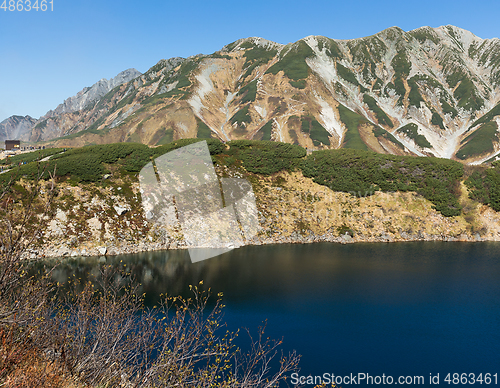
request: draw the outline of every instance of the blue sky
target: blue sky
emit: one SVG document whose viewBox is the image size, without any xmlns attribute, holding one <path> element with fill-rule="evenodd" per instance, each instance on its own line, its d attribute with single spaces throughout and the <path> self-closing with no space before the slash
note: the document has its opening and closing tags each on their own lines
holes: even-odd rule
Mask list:
<svg viewBox="0 0 500 388">
<path fill-rule="evenodd" d="M 201 53 L 209 54 L 240 38 L 258 36 L 284 44 L 295 41 L 309 35 L 322 35 L 338 39 L 351 39 L 370 35 L 392 26 L 398 26 L 406 31 L 426 25 L 433 27 L 450 24 L 469 30 L 481 38 L 500 37 L 500 1 L 422 0 L 408 2 L 391 0 L 323 1 L 221 1 L 183 1 L 129 0 L 53 0 L 53 11 L 10 12 L 0 9 L 0 122 L 11 115 L 30 115 L 37 118 L 86 86 L 90 86 L 102 78 L 110 78 L 129 67 L 144 72 L 163 58 L 178 56 L 185 57 Z"/>
</svg>

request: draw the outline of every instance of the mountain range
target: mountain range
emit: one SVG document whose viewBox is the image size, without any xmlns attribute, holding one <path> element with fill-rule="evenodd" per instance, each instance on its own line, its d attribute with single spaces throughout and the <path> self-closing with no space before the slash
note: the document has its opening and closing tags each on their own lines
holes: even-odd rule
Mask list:
<svg viewBox="0 0 500 388">
<path fill-rule="evenodd" d="M 458 159 L 474 164 L 492 160 L 500 153 L 500 39 L 480 39 L 471 32 L 452 26 L 443 26 L 438 28 L 424 27 L 406 32 L 397 27 L 391 27 L 372 36 L 349 40 L 338 40 L 320 36 L 310 36 L 293 43 L 283 45 L 260 38 L 245 38 L 227 45 L 213 54 L 162 60 L 142 74 L 131 68 L 109 81 L 102 80 L 90 88 L 86 88 L 36 121 L 30 118 L 16 119 L 21 129 L 17 130 L 12 117 L 0 123 L 0 137 L 15 134 L 22 139 L 61 146 L 77 146 L 115 142 L 140 142 L 154 146 L 187 137 L 216 138 L 226 141 L 236 139 L 273 140 L 294 143 L 312 149 L 338 148 L 342 147 L 373 150 L 380 153 L 407 154 Z"/>
<path fill-rule="evenodd" d="M 48 112 L 38 120 L 29 116 L 12 116 L 1 122 L 0 123 L 0 142 L 9 139 L 18 139 L 26 141 L 38 141 L 40 139 L 33 136 L 33 128 L 38 124 L 42 122 L 48 123 L 48 119 L 54 118 L 54 122 L 59 121 L 63 115 L 81 111 L 85 109 L 88 105 L 104 96 L 115 87 L 138 77 L 141 73 L 135 69 L 129 69 L 120 73 L 115 77 L 109 80 L 105 79 L 101 79 L 91 87 L 86 87 L 75 95 L 67 99 L 53 110 Z M 54 124 L 51 120 L 49 125 L 44 126 L 44 135 L 40 138 L 45 140 L 61 136 L 61 130 L 64 130 L 65 125 L 72 125 L 70 124 Z"/>
<path fill-rule="evenodd" d="M 32 128 L 37 124 L 37 120 L 28 115 L 24 116 L 13 115 L 6 119 L 0 122 L 0 141 L 15 139 L 25 140 L 29 140 L 31 133 Z"/>
</svg>

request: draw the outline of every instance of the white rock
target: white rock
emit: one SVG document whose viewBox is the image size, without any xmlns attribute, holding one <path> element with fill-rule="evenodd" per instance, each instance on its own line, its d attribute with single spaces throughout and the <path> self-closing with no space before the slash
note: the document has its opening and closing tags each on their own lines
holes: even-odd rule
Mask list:
<svg viewBox="0 0 500 388">
<path fill-rule="evenodd" d="M 342 237 L 344 241 L 351 241 L 352 239 L 352 238 L 348 233 L 347 231 Z"/>
<path fill-rule="evenodd" d="M 124 207 L 118 206 L 114 206 L 114 208 L 118 215 L 122 215 L 128 211 L 130 209 L 128 209 Z"/>
<path fill-rule="evenodd" d="M 107 252 L 107 248 L 105 247 L 99 247 L 98 250 L 100 254 L 101 255 L 105 255 Z"/>
</svg>

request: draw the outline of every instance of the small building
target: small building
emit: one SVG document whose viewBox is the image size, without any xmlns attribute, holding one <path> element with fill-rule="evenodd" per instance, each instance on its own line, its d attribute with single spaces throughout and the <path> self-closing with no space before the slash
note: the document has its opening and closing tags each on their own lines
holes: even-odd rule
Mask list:
<svg viewBox="0 0 500 388">
<path fill-rule="evenodd" d="M 6 151 L 11 150 L 20 150 L 20 140 L 5 140 L 5 149 Z"/>
</svg>

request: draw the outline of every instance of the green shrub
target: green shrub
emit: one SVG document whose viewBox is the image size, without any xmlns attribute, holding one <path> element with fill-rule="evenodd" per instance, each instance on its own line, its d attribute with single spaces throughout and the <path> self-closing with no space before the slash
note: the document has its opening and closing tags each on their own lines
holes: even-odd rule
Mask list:
<svg viewBox="0 0 500 388">
<path fill-rule="evenodd" d="M 379 78 L 377 77 L 375 82 L 373 86 L 373 90 L 375 91 L 379 91 L 382 90 L 383 86 L 383 81 Z"/>
<path fill-rule="evenodd" d="M 174 73 L 171 77 L 165 77 L 162 81 L 160 85 L 161 86 L 165 84 L 170 84 L 177 81 L 176 89 L 179 89 L 188 87 L 192 84 L 188 78 L 192 71 L 196 70 L 200 62 L 200 58 L 192 58 L 182 62 L 178 71 Z"/>
<path fill-rule="evenodd" d="M 219 59 L 224 59 L 231 60 L 232 58 L 232 57 L 228 55 L 222 54 L 219 52 L 217 52 L 207 56 L 210 58 Z"/>
<path fill-rule="evenodd" d="M 360 85 L 356 77 L 352 71 L 339 63 L 336 63 L 336 67 L 338 75 L 342 77 L 345 80 L 357 86 L 361 86 Z"/>
<path fill-rule="evenodd" d="M 241 78 L 241 80 L 244 80 L 252 74 L 255 69 L 256 68 L 264 64 L 260 61 L 255 61 L 249 66 L 247 68 L 244 75 Z"/>
<path fill-rule="evenodd" d="M 152 150 L 153 154 L 153 158 L 155 158 L 166 153 L 179 148 L 202 141 L 206 141 L 211 155 L 216 155 L 221 153 L 224 149 L 224 144 L 220 140 L 212 138 L 213 139 L 195 139 L 191 138 L 189 139 L 180 139 L 168 144 L 162 145 L 164 146 L 157 147 Z"/>
<path fill-rule="evenodd" d="M 231 118 L 230 121 L 231 124 L 237 123 L 238 126 L 242 126 L 240 125 L 246 122 L 247 124 L 251 122 L 251 117 L 248 112 L 249 106 L 247 105 L 234 114 Z"/>
<path fill-rule="evenodd" d="M 477 125 L 492 121 L 496 116 L 500 116 L 500 103 L 499 103 L 487 113 L 480 118 L 474 122 L 472 124 L 469 128 L 471 128 L 477 126 Z"/>
<path fill-rule="evenodd" d="M 376 190 L 387 191 L 414 191 L 420 194 L 433 203 L 434 208 L 446 216 L 455 216 L 460 214 L 461 207 L 458 201 L 459 195 L 459 180 L 463 175 L 463 164 L 454 161 L 443 159 L 424 157 L 414 157 L 378 154 L 360 150 L 340 149 L 334 150 L 316 151 L 308 155 L 302 166 L 304 175 L 311 178 L 317 183 L 327 186 L 335 191 L 341 191 L 363 196 L 372 195 Z"/>
<path fill-rule="evenodd" d="M 211 130 L 204 122 L 197 118 L 197 138 L 204 139 L 208 139 L 212 137 L 212 132 Z"/>
<path fill-rule="evenodd" d="M 70 175 L 73 179 L 73 180 L 85 182 L 94 182 L 100 180 L 105 171 L 102 161 L 98 155 L 92 154 L 81 155 L 73 154 L 60 159 L 56 162 L 57 166 L 56 171 L 57 176 L 63 176 Z"/>
<path fill-rule="evenodd" d="M 395 55 L 391 62 L 391 64 L 395 72 L 395 77 L 398 78 L 407 78 L 410 72 L 411 68 L 411 64 L 408 60 L 406 53 L 406 52 L 402 51 Z"/>
<path fill-rule="evenodd" d="M 240 48 L 250 49 L 246 50 L 243 56 L 246 58 L 244 65 L 244 68 L 246 68 L 246 72 L 241 79 L 244 80 L 251 75 L 255 68 L 264 65 L 277 55 L 277 50 L 273 48 L 262 47 L 251 42 L 247 41 L 240 45 Z"/>
<path fill-rule="evenodd" d="M 97 155 L 93 154 L 77 154 L 73 153 L 57 159 L 52 159 L 43 164 L 46 168 L 45 172 L 42 178 L 49 179 L 49 172 L 53 172 L 56 167 L 56 177 L 70 176 L 74 181 L 81 182 L 94 182 L 100 179 L 104 173 L 105 169 L 101 161 Z M 19 169 L 14 169 L 10 172 L 3 174 L 6 178 L 12 176 L 19 178 L 23 176 L 32 180 L 39 172 L 37 163 L 33 162 L 28 164 L 20 166 Z"/>
<path fill-rule="evenodd" d="M 369 95 L 368 94 L 364 94 L 363 99 L 364 103 L 368 104 L 369 109 L 375 113 L 377 120 L 380 124 L 384 124 L 390 127 L 391 129 L 394 126 L 392 122 L 385 112 L 379 107 L 375 99 Z"/>
<path fill-rule="evenodd" d="M 269 141 L 271 140 L 272 128 L 272 120 L 270 120 L 260 128 L 256 135 L 255 139 L 258 140 L 262 140 Z"/>
<path fill-rule="evenodd" d="M 297 41 L 288 52 L 266 71 L 266 73 L 276 74 L 280 71 L 283 71 L 288 78 L 294 81 L 307 78 L 309 74 L 309 67 L 306 62 L 306 58 L 313 57 L 314 53 L 310 47 L 304 41 Z"/>
<path fill-rule="evenodd" d="M 384 93 L 387 96 L 389 96 L 389 91 L 391 90 L 395 92 L 396 92 L 396 88 L 394 84 L 391 82 L 390 82 L 385 86 Z"/>
<path fill-rule="evenodd" d="M 239 92 L 238 91 L 238 96 L 243 96 L 240 102 L 242 103 L 251 102 L 255 101 L 257 93 L 257 80 L 254 80 L 246 85 L 245 87 L 241 88 Z"/>
<path fill-rule="evenodd" d="M 359 133 L 358 126 L 362 124 L 367 123 L 367 120 L 359 114 L 352 111 L 339 103 L 338 108 L 340 119 L 346 126 L 347 130 L 344 137 L 344 147 L 354 149 L 368 150 L 368 148 L 364 142 L 363 142 Z"/>
<path fill-rule="evenodd" d="M 455 89 L 454 93 L 454 97 L 458 100 L 458 106 L 470 111 L 477 111 L 481 109 L 484 105 L 484 100 L 480 96 L 474 84 L 468 77 L 464 77 L 461 82 L 459 86 Z"/>
<path fill-rule="evenodd" d="M 490 206 L 494 211 L 500 211 L 500 167 L 498 162 L 493 162 L 491 168 L 486 168 L 478 167 L 469 177 L 465 182 L 469 192 L 469 197 L 482 203 Z"/>
<path fill-rule="evenodd" d="M 446 100 L 442 99 L 441 98 L 440 103 L 444 114 L 451 114 L 451 118 L 455 118 L 458 114 L 457 110 L 450 105 Z"/>
<path fill-rule="evenodd" d="M 29 163 L 35 161 L 40 160 L 49 156 L 62 152 L 64 148 L 46 148 L 48 149 L 34 151 L 20 154 L 3 159 L 0 160 L 0 165 L 10 165 L 8 164 L 16 165 L 20 163 Z"/>
<path fill-rule="evenodd" d="M 431 123 L 438 126 L 442 129 L 445 129 L 442 117 L 436 112 L 434 112 L 431 119 Z"/>
<path fill-rule="evenodd" d="M 439 42 L 439 38 L 433 30 L 425 28 L 419 28 L 418 30 L 414 30 L 409 32 L 409 34 L 410 34 L 421 43 L 425 43 L 427 40 L 431 41 L 438 46 Z"/>
<path fill-rule="evenodd" d="M 157 132 L 154 137 L 159 139 L 155 142 L 156 144 L 157 145 L 163 145 L 169 143 L 173 141 L 174 134 L 174 130 L 171 128 L 168 129 L 164 128 L 159 132 Z"/>
<path fill-rule="evenodd" d="M 262 64 L 266 63 L 276 56 L 277 50 L 273 48 L 269 49 L 266 47 L 259 46 L 254 44 L 247 41 L 240 45 L 240 48 L 247 48 L 243 56 L 246 58 L 246 63 L 245 61 L 244 68 L 252 62 L 256 61 Z"/>
<path fill-rule="evenodd" d="M 394 89 L 396 93 L 396 94 L 400 96 L 398 100 L 398 104 L 402 106 L 403 104 L 404 97 L 406 93 L 406 89 L 403 81 L 399 78 L 396 78 L 394 82 Z"/>
<path fill-rule="evenodd" d="M 333 39 L 325 38 L 320 38 L 318 41 L 318 48 L 321 52 L 325 47 L 327 55 L 334 59 L 339 59 L 343 56 L 342 55 L 341 51 L 338 45 Z"/>
<path fill-rule="evenodd" d="M 329 133 L 317 120 L 312 117 L 308 116 L 303 116 L 301 119 L 301 128 L 302 132 L 307 133 L 312 140 L 315 146 L 319 146 L 321 143 L 325 145 L 330 145 Z"/>
<path fill-rule="evenodd" d="M 477 156 L 494 151 L 493 139 L 499 140 L 497 132 L 498 126 L 496 122 L 492 121 L 482 125 L 471 134 L 461 141 L 461 144 L 464 144 L 456 153 L 457 158 L 464 160 L 470 157 Z"/>
<path fill-rule="evenodd" d="M 236 140 L 227 143 L 231 149 L 223 152 L 242 161 L 243 167 L 250 172 L 259 174 L 268 175 L 284 170 L 290 171 L 298 167 L 301 159 L 306 155 L 306 150 L 299 146 L 286 143 L 266 141 Z"/>
<path fill-rule="evenodd" d="M 46 128 L 47 124 L 47 120 L 48 122 L 47 118 L 46 120 L 44 120 L 39 123 L 35 126 L 35 129 L 39 129 L 41 130 L 45 128 Z"/>
<path fill-rule="evenodd" d="M 408 84 L 410 88 L 409 96 L 408 97 L 409 101 L 409 105 L 412 105 L 416 107 L 420 107 L 421 102 L 425 102 L 422 97 L 419 90 L 417 83 L 412 79 L 408 79 Z"/>
<path fill-rule="evenodd" d="M 415 123 L 410 123 L 396 130 L 398 131 L 396 132 L 404 134 L 409 137 L 409 138 L 414 140 L 417 145 L 422 148 L 431 148 L 432 146 L 425 137 L 425 136 L 418 134 L 418 127 Z"/>
<path fill-rule="evenodd" d="M 306 86 L 306 81 L 304 80 L 295 81 L 289 80 L 290 85 L 296 88 L 300 89 L 304 89 Z"/>
<path fill-rule="evenodd" d="M 396 145 L 401 149 L 404 150 L 405 146 L 390 133 L 384 129 L 380 127 L 374 127 L 372 131 L 376 138 L 381 136 L 386 139 L 390 141 Z"/>
<path fill-rule="evenodd" d="M 131 143 L 121 143 L 87 146 L 79 148 L 75 148 L 54 156 L 48 161 L 42 164 L 42 168 L 46 167 L 44 178 L 49 178 L 48 172 L 54 171 L 56 166 L 56 177 L 67 177 L 76 182 L 96 182 L 101 180 L 103 175 L 107 172 L 106 167 L 113 165 L 125 173 L 138 173 L 151 159 L 178 148 L 201 141 L 203 139 L 182 139 L 152 149 L 143 144 Z M 4 184 L 12 177 L 18 179 L 24 176 L 31 179 L 38 173 L 37 163 L 31 162 L 0 175 L 0 183 Z M 216 139 L 206 139 L 211 156 L 219 154 L 225 149 L 223 143 Z"/>
</svg>

